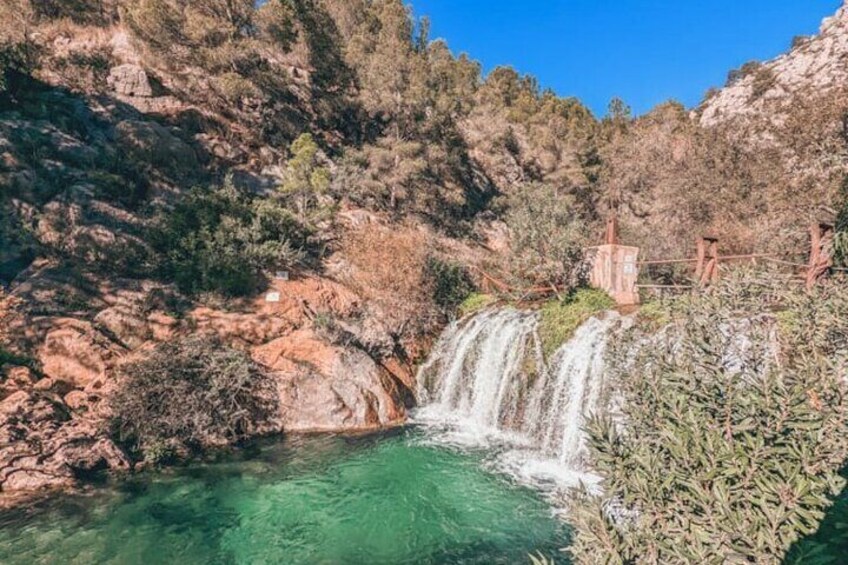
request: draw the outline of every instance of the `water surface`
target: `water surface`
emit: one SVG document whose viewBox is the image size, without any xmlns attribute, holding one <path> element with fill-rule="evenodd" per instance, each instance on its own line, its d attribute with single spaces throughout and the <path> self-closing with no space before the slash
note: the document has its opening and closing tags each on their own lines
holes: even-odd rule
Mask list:
<svg viewBox="0 0 848 565">
<path fill-rule="evenodd" d="M 264 445 L 257 452 L 240 454 L 236 460 L 195 465 L 158 474 L 153 473 L 99 487 L 86 496 L 58 496 L 29 507 L 0 514 L 0 563 L 84 563 L 147 564 L 158 563 L 427 564 L 528 563 L 527 554 L 539 551 L 565 562 L 558 550 L 568 544 L 568 531 L 536 491 L 517 485 L 505 475 L 485 470 L 486 451 L 450 448 L 428 441 L 426 430 L 409 428 L 386 434 L 357 438 L 322 436 L 295 438 Z"/>
</svg>

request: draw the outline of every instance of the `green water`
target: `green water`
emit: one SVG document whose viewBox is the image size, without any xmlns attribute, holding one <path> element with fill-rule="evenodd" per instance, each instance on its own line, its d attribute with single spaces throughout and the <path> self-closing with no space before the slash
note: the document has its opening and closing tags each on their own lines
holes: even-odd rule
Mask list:
<svg viewBox="0 0 848 565">
<path fill-rule="evenodd" d="M 533 491 L 513 484 L 507 477 L 487 472 L 481 466 L 485 453 L 452 450 L 427 443 L 425 431 L 410 429 L 357 439 L 332 436 L 297 438 L 264 446 L 241 459 L 199 465 L 100 486 L 85 496 L 58 496 L 27 508 L 0 514 L 0 563 L 145 563 L 196 563 L 421 564 L 528 563 L 527 553 L 539 551 L 565 562 L 558 550 L 568 544 L 568 528 L 552 517 L 550 507 Z"/>
</svg>

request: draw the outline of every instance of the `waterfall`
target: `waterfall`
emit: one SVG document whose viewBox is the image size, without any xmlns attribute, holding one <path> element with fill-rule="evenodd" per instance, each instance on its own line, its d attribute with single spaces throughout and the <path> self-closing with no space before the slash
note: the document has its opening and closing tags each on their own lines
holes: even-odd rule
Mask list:
<svg viewBox="0 0 848 565">
<path fill-rule="evenodd" d="M 565 474 L 571 477 L 584 470 L 586 450 L 583 428 L 589 416 L 606 410 L 608 393 L 604 386 L 604 355 L 611 330 L 621 322 L 621 317 L 612 311 L 590 319 L 577 329 L 573 337 L 546 361 L 543 356 L 538 331 L 539 318 L 537 313 L 504 308 L 487 310 L 453 324 L 445 331 L 427 362 L 419 371 L 419 394 L 421 407 L 415 415 L 419 421 L 444 427 L 468 441 L 490 445 L 493 441 L 508 447 L 509 460 L 532 465 L 547 474 Z"/>
</svg>

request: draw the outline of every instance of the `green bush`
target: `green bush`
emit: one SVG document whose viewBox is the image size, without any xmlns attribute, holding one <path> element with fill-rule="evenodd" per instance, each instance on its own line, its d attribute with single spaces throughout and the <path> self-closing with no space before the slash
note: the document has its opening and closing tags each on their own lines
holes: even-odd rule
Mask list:
<svg viewBox="0 0 848 565">
<path fill-rule="evenodd" d="M 840 207 L 835 226 L 835 235 L 834 248 L 836 265 L 843 268 L 848 267 L 848 176 L 843 180 L 840 192 Z"/>
<path fill-rule="evenodd" d="M 265 282 L 264 272 L 295 265 L 304 259 L 309 233 L 288 209 L 273 200 L 258 198 L 235 187 L 229 179 L 222 187 L 209 190 L 195 188 L 169 212 L 160 217 L 151 239 L 161 258 L 159 273 L 164 279 L 174 281 L 182 291 L 191 294 L 209 291 L 218 292 L 228 296 L 242 296 L 257 291 Z"/>
<path fill-rule="evenodd" d="M 588 430 L 596 471 L 605 478 L 603 497 L 584 496 L 578 503 L 572 517 L 577 533 L 571 552 L 585 563 L 780 563 L 792 544 L 816 531 L 829 506 L 846 483 L 840 472 L 848 456 L 848 395 L 848 283 L 837 280 L 808 293 L 787 280 L 757 280 L 748 275 L 734 275 L 709 290 L 671 305 L 672 325 L 660 332 L 642 330 L 638 325 L 614 345 L 610 358 L 612 385 L 622 395 L 624 413 L 620 424 L 595 418 Z M 844 531 L 838 538 L 805 542 L 799 564 L 828 553 L 827 544 L 846 543 Z"/>
<path fill-rule="evenodd" d="M 658 331 L 671 322 L 671 315 L 669 311 L 669 306 L 664 300 L 652 300 L 641 305 L 636 315 L 636 321 L 643 330 L 650 331 Z"/>
<path fill-rule="evenodd" d="M 194 337 L 161 345 L 146 358 L 123 367 L 119 386 L 111 398 L 112 419 L 111 426 L 113 437 L 137 455 L 151 462 L 160 462 L 199 447 L 230 444 L 255 434 L 276 417 L 278 408 L 276 388 L 272 378 L 261 370 L 247 354 L 227 347 L 215 340 L 202 337 Z"/>
<path fill-rule="evenodd" d="M 552 355 L 567 341 L 572 337 L 577 329 L 592 316 L 615 307 L 615 303 L 605 292 L 594 289 L 580 289 L 564 300 L 552 300 L 543 305 L 540 311 L 539 335 L 542 342 L 543 352 L 547 359 Z"/>
<path fill-rule="evenodd" d="M 531 183 L 518 188 L 507 198 L 505 220 L 511 232 L 512 269 L 516 276 L 531 284 L 554 285 L 569 291 L 584 283 L 587 275 L 584 251 L 586 227 L 581 217 L 579 207 L 575 199 L 556 187 L 545 184 Z"/>
<path fill-rule="evenodd" d="M 9 86 L 8 81 L 11 74 L 16 73 L 27 74 L 32 71 L 36 65 L 39 49 L 33 47 L 24 43 L 17 43 L 4 40 L 0 37 L 0 94 L 3 94 Z"/>
<path fill-rule="evenodd" d="M 26 367 L 31 367 L 33 364 L 33 360 L 28 357 L 16 354 L 0 346 L 0 368 L 4 365 L 8 365 Z"/>
<path fill-rule="evenodd" d="M 428 257 L 425 267 L 426 278 L 432 286 L 433 299 L 437 306 L 446 314 L 452 314 L 456 312 L 458 306 L 464 302 L 475 289 L 474 283 L 467 271 L 463 266 L 453 263 L 444 261 L 435 257 Z"/>
</svg>

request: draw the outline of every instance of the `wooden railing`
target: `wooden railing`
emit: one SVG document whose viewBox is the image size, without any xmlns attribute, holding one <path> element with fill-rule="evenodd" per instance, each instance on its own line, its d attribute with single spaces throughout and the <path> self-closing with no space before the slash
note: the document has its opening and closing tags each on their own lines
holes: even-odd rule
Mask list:
<svg viewBox="0 0 848 565">
<path fill-rule="evenodd" d="M 811 227 L 811 243 L 808 262 L 786 260 L 792 255 L 769 253 L 759 253 L 724 255 L 720 254 L 719 238 L 713 236 L 698 238 L 695 257 L 642 260 L 635 263 L 641 269 L 645 267 L 668 265 L 685 265 L 693 268 L 689 283 L 643 284 L 636 284 L 636 289 L 663 292 L 678 292 L 711 285 L 720 280 L 722 268 L 725 264 L 749 261 L 755 264 L 768 263 L 794 269 L 794 279 L 810 288 L 832 271 L 848 271 L 834 267 L 833 256 L 834 228 L 827 224 L 817 224 Z M 479 267 L 471 267 L 479 276 L 481 290 L 486 293 L 503 295 L 520 302 L 536 300 L 554 295 L 561 296 L 566 289 L 554 285 L 518 286 L 509 284 Z M 617 236 L 608 234 L 606 239 L 617 242 Z"/>
<path fill-rule="evenodd" d="M 703 237 L 698 240 L 696 248 L 696 257 L 690 258 L 646 260 L 637 263 L 642 267 L 656 265 L 669 265 L 682 264 L 695 265 L 691 285 L 667 284 L 663 285 L 639 284 L 637 288 L 652 289 L 690 289 L 696 286 L 706 286 L 714 283 L 719 279 L 722 265 L 729 262 L 750 261 L 756 263 L 760 261 L 797 269 L 796 277 L 803 281 L 808 288 L 812 288 L 820 280 L 833 270 L 845 271 L 834 267 L 833 256 L 834 228 L 828 224 L 814 224 L 810 230 L 811 243 L 808 263 L 784 260 L 785 255 L 770 253 L 739 254 L 722 256 L 719 252 L 719 239 L 715 237 Z"/>
</svg>

